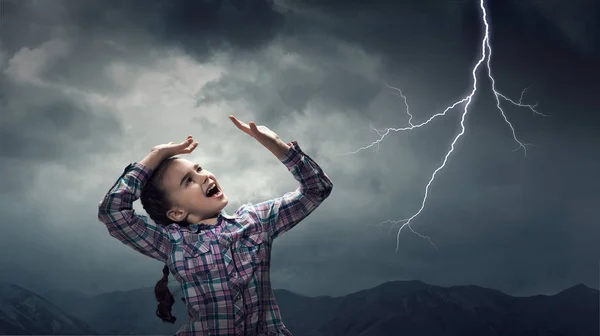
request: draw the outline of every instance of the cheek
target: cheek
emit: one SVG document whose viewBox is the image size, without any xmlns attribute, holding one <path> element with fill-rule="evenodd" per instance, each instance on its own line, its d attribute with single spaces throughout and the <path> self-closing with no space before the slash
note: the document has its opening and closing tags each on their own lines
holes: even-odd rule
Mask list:
<svg viewBox="0 0 600 336">
<path fill-rule="evenodd" d="M 197 198 L 199 197 L 203 199 L 205 199 L 206 198 L 204 194 L 204 192 L 200 186 L 201 185 L 196 185 L 196 189 L 195 187 L 192 193 L 193 193 L 193 197 Z"/>
</svg>

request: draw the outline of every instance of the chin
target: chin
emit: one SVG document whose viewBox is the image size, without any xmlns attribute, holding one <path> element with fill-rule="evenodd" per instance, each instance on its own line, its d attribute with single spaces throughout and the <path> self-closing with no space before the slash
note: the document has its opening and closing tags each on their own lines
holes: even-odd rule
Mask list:
<svg viewBox="0 0 600 336">
<path fill-rule="evenodd" d="M 222 196 L 221 197 L 218 201 L 222 204 L 222 208 L 224 208 L 228 203 L 228 199 L 226 194 L 222 194 L 224 195 Z"/>
</svg>

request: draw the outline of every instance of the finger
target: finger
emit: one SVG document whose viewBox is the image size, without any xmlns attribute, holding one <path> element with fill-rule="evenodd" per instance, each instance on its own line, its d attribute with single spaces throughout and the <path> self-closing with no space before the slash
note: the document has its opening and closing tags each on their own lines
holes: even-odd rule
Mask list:
<svg viewBox="0 0 600 336">
<path fill-rule="evenodd" d="M 260 131 L 257 126 L 256 123 L 252 122 L 251 122 L 249 127 L 253 135 L 258 136 L 262 136 L 263 134 L 264 133 Z"/>
<path fill-rule="evenodd" d="M 248 133 L 250 129 L 249 126 L 239 120 L 233 116 L 229 116 L 232 121 L 238 128 L 246 133 Z"/>
<path fill-rule="evenodd" d="M 231 115 L 230 114 L 230 118 L 235 124 L 240 125 L 247 127 L 249 126 L 244 122 L 236 118 L 235 116 Z"/>
<path fill-rule="evenodd" d="M 184 144 L 189 143 L 190 140 L 193 141 L 193 137 L 192 135 L 188 135 L 184 141 L 178 144 L 180 144 L 180 145 Z M 172 144 L 175 142 L 170 142 L 170 144 Z"/>
<path fill-rule="evenodd" d="M 181 154 L 187 154 L 193 152 L 198 145 L 198 142 L 194 142 L 189 146 L 180 151 Z"/>
<path fill-rule="evenodd" d="M 193 143 L 193 138 L 189 137 L 185 140 L 185 141 L 177 145 L 177 147 L 182 148 L 182 147 L 184 148 L 188 146 Z"/>
<path fill-rule="evenodd" d="M 232 122 L 239 128 L 242 124 L 242 122 L 232 115 L 229 116 L 229 117 Z"/>
</svg>

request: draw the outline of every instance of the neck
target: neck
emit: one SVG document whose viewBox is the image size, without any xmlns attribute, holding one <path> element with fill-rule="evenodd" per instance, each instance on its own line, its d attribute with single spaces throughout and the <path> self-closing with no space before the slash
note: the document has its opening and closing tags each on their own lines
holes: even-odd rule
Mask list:
<svg viewBox="0 0 600 336">
<path fill-rule="evenodd" d="M 216 225 L 217 223 L 218 216 L 220 215 L 220 212 L 211 216 L 202 218 L 203 217 L 191 215 L 189 217 L 189 222 L 192 223 L 210 225 Z"/>
<path fill-rule="evenodd" d="M 209 218 L 205 219 L 204 219 L 198 222 L 199 223 L 205 224 L 208 225 L 216 225 L 217 223 L 217 216 Z"/>
</svg>

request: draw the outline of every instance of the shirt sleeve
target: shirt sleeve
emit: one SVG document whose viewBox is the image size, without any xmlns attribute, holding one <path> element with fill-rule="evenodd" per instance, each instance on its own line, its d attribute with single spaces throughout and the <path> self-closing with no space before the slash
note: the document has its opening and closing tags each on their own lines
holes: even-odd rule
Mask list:
<svg viewBox="0 0 600 336">
<path fill-rule="evenodd" d="M 274 239 L 289 230 L 300 222 L 316 209 L 331 193 L 333 186 L 332 182 L 329 178 L 322 170 L 320 166 L 301 150 L 301 149 L 295 140 L 287 144 L 291 147 L 286 154 L 279 159 L 292 174 L 295 179 L 299 182 L 299 186 L 295 191 L 287 193 L 280 197 L 260 203 L 252 205 L 252 209 L 258 219 L 259 223 L 265 231 L 269 232 Z"/>
<path fill-rule="evenodd" d="M 170 240 L 164 227 L 150 222 L 147 216 L 136 214 L 133 208 L 133 202 L 139 198 L 143 187 L 152 174 L 152 170 L 139 163 L 132 163 L 126 167 L 123 173 L 108 192 L 98 206 L 98 219 L 105 224 L 110 235 L 139 252 L 155 259 L 165 262 L 172 248 Z"/>
</svg>

